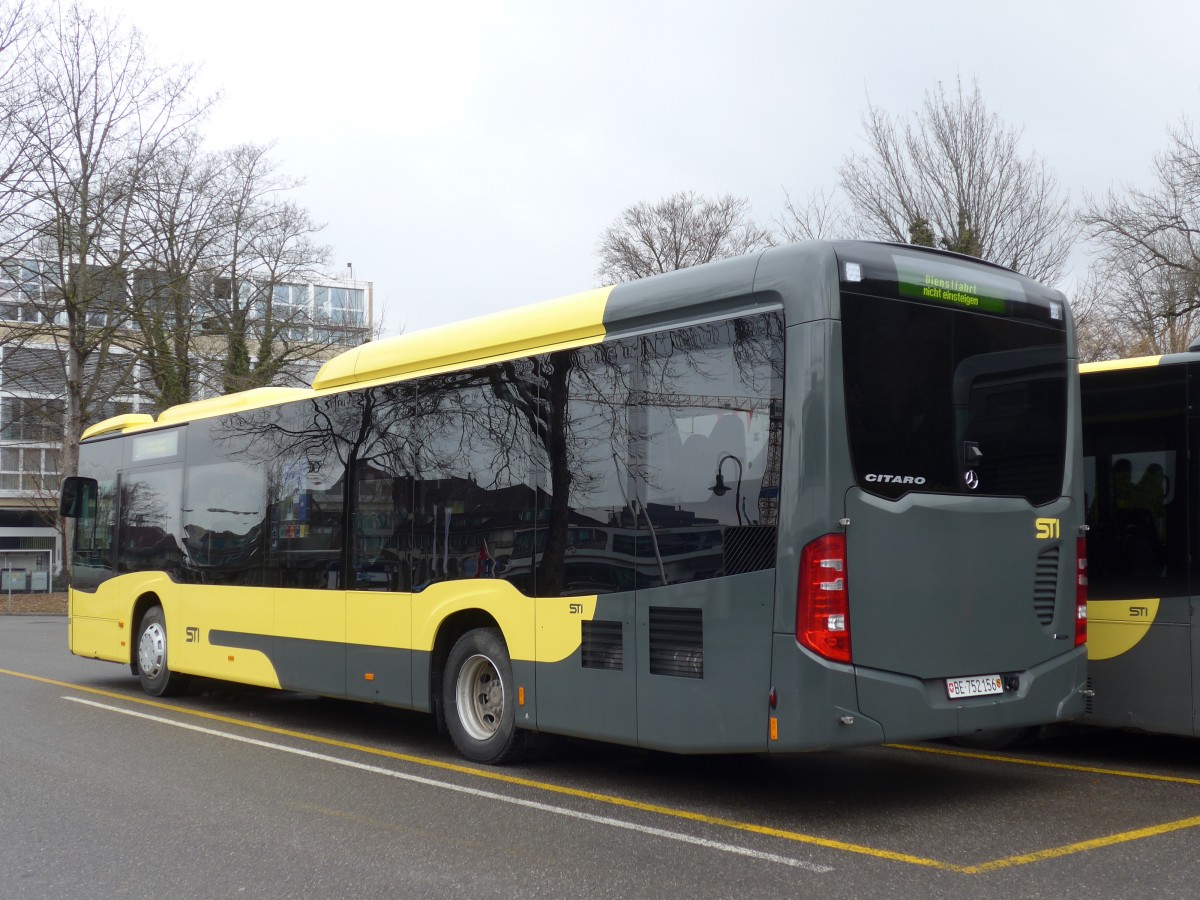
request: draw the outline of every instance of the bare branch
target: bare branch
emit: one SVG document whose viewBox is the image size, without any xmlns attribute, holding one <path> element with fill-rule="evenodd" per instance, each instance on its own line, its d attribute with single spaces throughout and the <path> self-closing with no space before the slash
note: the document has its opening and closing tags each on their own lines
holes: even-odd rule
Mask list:
<svg viewBox="0 0 1200 900">
<path fill-rule="evenodd" d="M 624 282 L 747 253 L 771 245 L 771 234 L 752 220 L 747 199 L 725 195 L 710 199 L 691 192 L 679 192 L 653 204 L 643 202 L 627 208 L 603 233 L 597 247 L 601 262 L 595 274 L 605 284 Z"/>
<path fill-rule="evenodd" d="M 897 120 L 870 102 L 863 122 L 867 143 L 866 153 L 848 155 L 839 168 L 840 185 L 851 205 L 850 222 L 857 235 L 891 241 L 908 242 L 914 224 L 921 222 L 933 230 L 940 246 L 1003 264 L 1036 279 L 1052 283 L 1062 274 L 1076 231 L 1066 197 L 1045 162 L 1035 154 L 1020 155 L 1021 130 L 1005 126 L 995 114 L 988 112 L 977 82 L 968 94 L 959 81 L 952 95 L 941 85 L 926 94 L 923 109 L 906 120 Z"/>
</svg>

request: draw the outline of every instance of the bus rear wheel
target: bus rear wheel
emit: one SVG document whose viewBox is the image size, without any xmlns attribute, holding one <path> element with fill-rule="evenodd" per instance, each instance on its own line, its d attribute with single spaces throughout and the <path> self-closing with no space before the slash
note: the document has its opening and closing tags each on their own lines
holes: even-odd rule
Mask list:
<svg viewBox="0 0 1200 900">
<path fill-rule="evenodd" d="M 164 614 L 160 605 L 148 609 L 141 619 L 136 646 L 136 669 L 143 691 L 152 696 L 170 696 L 180 693 L 186 686 L 186 678 L 171 671 L 168 664 L 168 648 Z"/>
<path fill-rule="evenodd" d="M 443 677 L 443 699 L 447 728 L 456 747 L 463 756 L 475 762 L 496 765 L 518 758 L 525 746 L 525 732 L 516 728 L 516 695 L 509 652 L 498 629 L 484 628 L 467 632 L 456 641 L 448 655 Z"/>
</svg>

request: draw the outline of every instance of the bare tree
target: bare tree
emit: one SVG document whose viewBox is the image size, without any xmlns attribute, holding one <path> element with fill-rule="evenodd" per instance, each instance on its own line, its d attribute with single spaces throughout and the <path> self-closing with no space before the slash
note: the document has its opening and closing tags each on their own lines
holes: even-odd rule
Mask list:
<svg viewBox="0 0 1200 900">
<path fill-rule="evenodd" d="M 26 50 L 38 63 L 31 69 L 15 127 L 21 173 L 7 219 L 5 257 L 21 274 L 22 315 L 8 326 L 4 352 L 4 369 L 20 373 L 16 386 L 42 378 L 33 394 L 44 413 L 56 417 L 62 446 L 58 466 L 63 475 L 77 471 L 79 438 L 86 425 L 115 412 L 113 396 L 132 391 L 130 376 L 136 356 L 126 351 L 129 317 L 124 275 L 140 240 L 134 217 L 136 188 L 152 161 L 195 121 L 204 106 L 189 103 L 192 73 L 188 68 L 158 68 L 148 61 L 139 32 L 74 5 L 58 11 Z M 14 387 L 6 378 L 6 393 Z"/>
<path fill-rule="evenodd" d="M 34 66 L 30 47 L 44 26 L 44 17 L 34 11 L 28 0 L 0 0 L 0 247 L 9 242 L 11 220 L 23 205 L 22 187 L 27 174 L 24 159 L 31 137 L 22 122 L 33 102 Z"/>
<path fill-rule="evenodd" d="M 625 209 L 602 235 L 597 248 L 601 261 L 595 275 L 605 284 L 624 282 L 747 253 L 771 245 L 771 234 L 751 219 L 748 200 L 727 194 L 711 199 L 692 192 L 680 192 L 652 204 L 643 202 Z"/>
<path fill-rule="evenodd" d="M 1081 357 L 1084 361 L 1186 351 L 1200 330 L 1200 309 L 1197 305 L 1194 276 L 1163 266 L 1148 267 L 1135 255 L 1115 253 L 1110 247 L 1089 269 L 1086 280 L 1072 298 L 1079 336 Z"/>
<path fill-rule="evenodd" d="M 228 151 L 224 195 L 228 218 L 224 224 L 217 280 L 221 286 L 208 303 L 208 328 L 222 336 L 225 344 L 219 376 L 224 391 L 236 391 L 273 383 L 299 365 L 326 357 L 330 349 L 345 341 L 339 330 L 354 325 L 353 316 L 338 313 L 336 306 L 314 306 L 299 302 L 289 293 L 328 263 L 330 249 L 314 240 L 323 226 L 314 222 L 307 211 L 285 197 L 302 182 L 279 174 L 279 165 L 268 156 L 272 146 L 247 144 Z"/>
<path fill-rule="evenodd" d="M 1077 234 L 1067 198 L 1044 160 L 1035 154 L 1021 154 L 1021 130 L 1004 124 L 995 113 L 989 113 L 977 82 L 968 93 L 960 81 L 949 95 L 943 85 L 926 93 L 922 110 L 904 121 L 869 103 L 863 122 L 867 145 L 865 153 L 846 156 L 838 170 L 840 188 L 848 202 L 843 232 L 887 241 L 927 243 L 999 263 L 1038 280 L 1052 283 L 1060 277 Z M 831 204 L 822 194 L 817 200 L 794 206 L 789 199 L 782 227 L 785 234 L 811 231 L 810 221 L 839 223 L 836 215 L 821 210 Z"/>
<path fill-rule="evenodd" d="M 201 361 L 212 348 L 203 346 L 202 328 L 205 301 L 211 296 L 218 249 L 226 218 L 225 199 L 222 190 L 223 163 L 219 156 L 202 151 L 200 136 L 192 132 L 152 163 L 137 190 L 137 214 L 145 239 L 141 244 L 130 280 L 132 317 L 140 334 L 138 350 L 142 365 L 141 391 L 158 410 L 195 399 Z"/>
<path fill-rule="evenodd" d="M 1088 271 L 1084 280 L 1070 291 L 1070 300 L 1075 324 L 1080 360 L 1086 362 L 1137 355 L 1143 352 L 1135 346 L 1137 341 L 1113 314 L 1107 291 L 1108 282 L 1099 265 L 1093 265 Z"/>
<path fill-rule="evenodd" d="M 1102 282 L 1103 307 L 1115 326 L 1128 337 L 1120 352 L 1164 353 L 1184 350 L 1200 332 L 1200 145 L 1190 125 L 1186 121 L 1170 131 L 1170 146 L 1154 158 L 1153 173 L 1156 184 L 1147 190 L 1128 187 L 1110 190 L 1103 199 L 1088 198 L 1081 218 L 1085 231 L 1100 247 L 1095 269 Z"/>
</svg>

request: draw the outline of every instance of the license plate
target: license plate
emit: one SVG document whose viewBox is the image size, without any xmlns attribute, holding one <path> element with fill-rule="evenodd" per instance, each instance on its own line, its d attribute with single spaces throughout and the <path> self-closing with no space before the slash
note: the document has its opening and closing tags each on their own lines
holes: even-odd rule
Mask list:
<svg viewBox="0 0 1200 900">
<path fill-rule="evenodd" d="M 1004 689 L 1002 680 L 999 675 L 987 675 L 946 679 L 948 697 L 953 700 L 976 696 L 998 694 L 1003 693 Z"/>
</svg>

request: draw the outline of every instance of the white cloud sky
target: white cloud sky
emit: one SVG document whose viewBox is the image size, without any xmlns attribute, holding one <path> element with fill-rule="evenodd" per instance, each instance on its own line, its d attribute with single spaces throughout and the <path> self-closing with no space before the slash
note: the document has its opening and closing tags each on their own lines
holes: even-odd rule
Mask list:
<svg viewBox="0 0 1200 900">
<path fill-rule="evenodd" d="M 94 4 L 141 29 L 154 59 L 200 64 L 206 89 L 223 93 L 207 126 L 212 147 L 278 140 L 275 155 L 288 173 L 307 180 L 296 198 L 324 223 L 338 271 L 352 261 L 355 277 L 373 281 L 376 309 L 385 308 L 387 331 L 412 330 L 594 287 L 597 236 L 626 206 L 684 190 L 746 196 L 760 221 L 779 216 L 785 187 L 795 195 L 833 186 L 837 161 L 862 146 L 860 121 L 867 99 L 896 115 L 908 114 L 935 83 L 977 79 L 991 111 L 1024 130 L 1025 148 L 1043 155 L 1074 198 L 1121 183 L 1146 182 L 1153 154 L 1167 145 L 1167 128 L 1200 111 L 1200 65 L 1191 45 L 1200 30 L 1200 3 L 1133 1 L 1013 0 L 1000 5 L 922 0 L 901 4 L 883 0 L 692 2 L 613 0 L 589 5 L 537 0 L 339 0 L 215 0 L 185 6 L 156 0 L 95 0 Z"/>
</svg>

